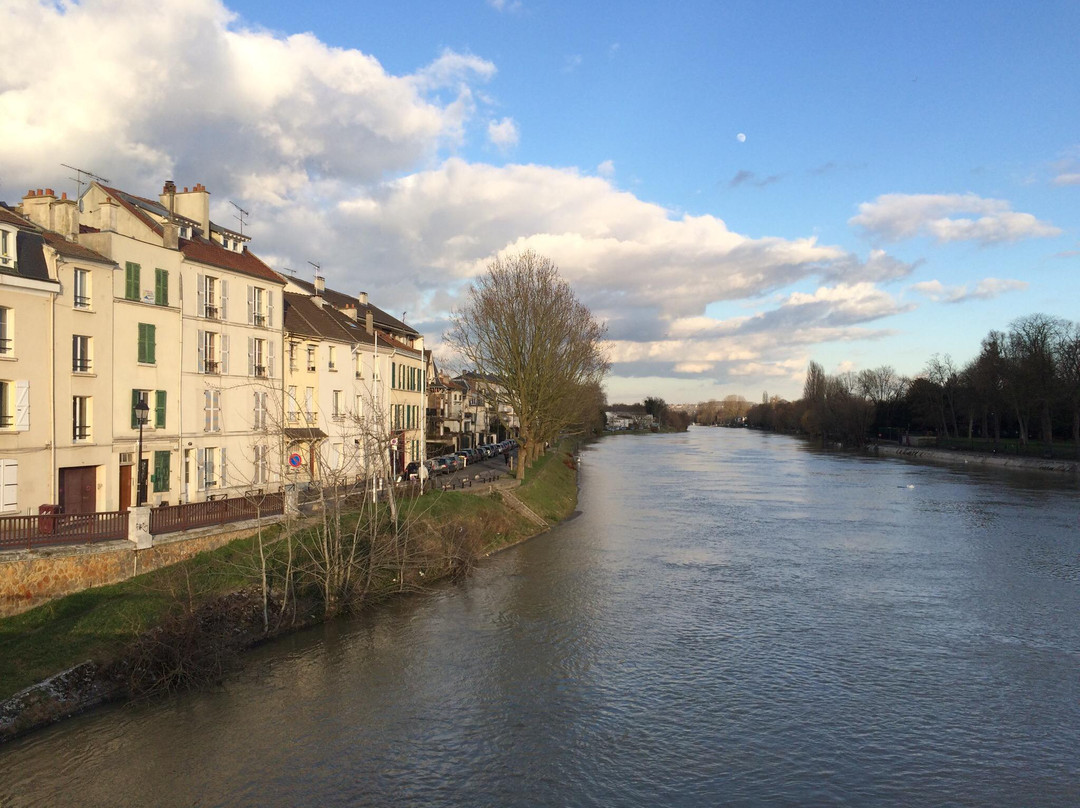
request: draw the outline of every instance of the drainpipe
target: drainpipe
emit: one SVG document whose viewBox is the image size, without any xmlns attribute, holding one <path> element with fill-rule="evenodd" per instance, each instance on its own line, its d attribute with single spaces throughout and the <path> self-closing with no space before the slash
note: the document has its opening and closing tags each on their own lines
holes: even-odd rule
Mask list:
<svg viewBox="0 0 1080 808">
<path fill-rule="evenodd" d="M 50 479 L 50 504 L 58 504 L 57 499 L 58 473 L 57 464 L 55 408 L 57 367 L 56 332 L 56 315 L 55 311 L 59 292 L 52 294 L 50 309 L 50 340 L 52 359 L 52 364 L 49 419 L 50 423 L 50 437 L 51 455 L 50 466 L 51 470 Z M 62 262 L 58 253 L 55 265 L 56 267 L 57 281 L 59 285 L 59 269 Z"/>
</svg>

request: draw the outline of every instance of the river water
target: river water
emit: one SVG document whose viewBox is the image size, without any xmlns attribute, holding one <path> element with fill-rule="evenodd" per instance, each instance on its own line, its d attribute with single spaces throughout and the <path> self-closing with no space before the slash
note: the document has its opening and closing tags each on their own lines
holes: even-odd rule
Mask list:
<svg viewBox="0 0 1080 808">
<path fill-rule="evenodd" d="M 213 692 L 187 695 L 149 706 L 99 710 L 0 748 L 0 805 L 445 806 L 1021 806 L 1080 805 L 1080 503 L 1076 478 L 948 468 L 814 452 L 793 439 L 742 430 L 692 429 L 688 434 L 608 438 L 582 453 L 580 515 L 553 531 L 487 560 L 469 581 L 391 605 L 380 614 L 309 630 L 257 650 L 244 671 Z"/>
</svg>

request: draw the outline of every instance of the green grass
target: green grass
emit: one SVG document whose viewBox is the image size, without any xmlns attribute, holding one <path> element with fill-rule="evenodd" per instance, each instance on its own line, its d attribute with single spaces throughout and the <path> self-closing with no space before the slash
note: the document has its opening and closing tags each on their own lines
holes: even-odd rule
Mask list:
<svg viewBox="0 0 1080 808">
<path fill-rule="evenodd" d="M 86 660 L 105 662 L 121 653 L 139 634 L 156 625 L 178 609 L 203 602 L 247 586 L 257 585 L 257 543 L 254 536 L 240 539 L 177 564 L 112 585 L 96 587 L 49 602 L 24 613 L 0 619 L 0 699 Z M 401 518 L 464 529 L 475 535 L 478 546 L 487 551 L 525 538 L 536 531 L 529 522 L 502 504 L 497 495 L 483 496 L 454 491 L 432 493 L 401 504 Z M 552 523 L 572 513 L 577 497 L 575 472 L 563 462 L 572 457 L 568 444 L 550 452 L 527 470 L 525 484 L 516 493 L 531 508 Z M 268 542 L 278 534 L 277 526 L 263 531 Z M 355 523 L 356 516 L 345 516 L 345 524 Z"/>
</svg>

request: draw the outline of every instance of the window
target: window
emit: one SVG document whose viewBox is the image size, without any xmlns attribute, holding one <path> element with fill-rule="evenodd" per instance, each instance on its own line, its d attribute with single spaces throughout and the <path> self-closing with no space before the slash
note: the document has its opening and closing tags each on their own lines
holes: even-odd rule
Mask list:
<svg viewBox="0 0 1080 808">
<path fill-rule="evenodd" d="M 133 389 L 131 400 L 131 419 L 130 421 L 132 430 L 138 430 L 140 426 L 136 412 L 136 406 L 141 402 L 145 402 L 149 408 L 151 392 L 150 390 L 143 390 Z M 148 419 L 147 423 L 143 425 L 144 429 L 151 426 L 152 423 L 148 412 Z"/>
<path fill-rule="evenodd" d="M 155 451 L 153 454 L 153 473 L 151 476 L 151 481 L 153 485 L 153 491 L 158 493 L 170 491 L 170 459 L 171 453 L 168 451 Z"/>
<path fill-rule="evenodd" d="M 169 306 L 168 287 L 168 271 L 164 269 L 158 268 L 155 271 L 155 285 L 154 304 L 161 306 Z"/>
<path fill-rule="evenodd" d="M 0 380 L 0 428 L 18 431 L 29 431 L 29 382 L 24 380 Z"/>
<path fill-rule="evenodd" d="M 0 228 L 0 266 L 9 267 L 14 267 L 15 263 L 15 252 L 16 232 L 9 230 Z"/>
<path fill-rule="evenodd" d="M 84 269 L 76 268 L 74 272 L 73 306 L 79 309 L 91 309 L 90 271 Z"/>
<path fill-rule="evenodd" d="M 73 335 L 72 340 L 72 372 L 88 373 L 92 370 L 90 347 L 91 349 L 91 339 L 89 336 L 77 335 Z"/>
<path fill-rule="evenodd" d="M 336 370 L 336 350 L 335 346 L 328 346 L 328 368 L 331 372 Z"/>
<path fill-rule="evenodd" d="M 296 358 L 296 343 L 289 341 L 288 348 L 289 370 L 292 371 L 297 371 Z"/>
<path fill-rule="evenodd" d="M 226 448 L 213 448 L 198 449 L 196 453 L 197 481 L 197 489 L 202 490 L 213 488 L 222 488 L 226 486 L 226 473 L 227 469 Z"/>
<path fill-rule="evenodd" d="M 226 280 L 199 274 L 197 278 L 197 307 L 198 315 L 207 319 L 216 319 L 223 320 L 227 319 L 228 284 Z"/>
<path fill-rule="evenodd" d="M 253 425 L 255 430 L 265 430 L 267 427 L 267 406 L 268 394 L 265 392 L 254 392 L 254 412 Z"/>
<path fill-rule="evenodd" d="M 363 415 L 363 398 L 361 394 L 357 394 L 355 397 L 355 409 L 354 414 L 357 420 L 361 419 Z"/>
<path fill-rule="evenodd" d="M 198 331 L 196 343 L 198 352 L 197 369 L 199 373 L 212 374 L 229 374 L 229 335 L 206 331 Z"/>
<path fill-rule="evenodd" d="M 209 432 L 217 432 L 221 430 L 220 391 L 208 389 L 204 391 L 204 431 Z"/>
<path fill-rule="evenodd" d="M 344 418 L 344 414 L 342 402 L 342 390 L 334 390 L 332 394 L 332 403 L 333 407 L 332 412 L 332 417 L 336 420 L 341 420 Z"/>
<path fill-rule="evenodd" d="M 254 445 L 254 463 L 253 478 L 252 482 L 256 485 L 263 485 L 269 483 L 269 447 L 265 445 Z"/>
<path fill-rule="evenodd" d="M 355 378 L 359 379 L 363 378 L 363 369 L 362 358 L 361 354 L 357 353 L 355 360 Z"/>
<path fill-rule="evenodd" d="M 316 347 L 312 345 L 307 345 L 307 370 L 312 372 L 316 370 Z"/>
<path fill-rule="evenodd" d="M 306 420 L 310 423 L 315 419 L 316 414 L 313 410 L 314 398 L 314 387 L 306 387 L 305 392 L 305 399 L 304 403 Z"/>
<path fill-rule="evenodd" d="M 287 401 L 288 420 L 294 421 L 298 419 L 298 411 L 299 403 L 297 397 L 297 387 L 294 385 L 289 385 Z"/>
<path fill-rule="evenodd" d="M 17 496 L 18 470 L 18 461 L 9 459 L 0 459 L 0 512 L 14 512 L 18 510 Z"/>
<path fill-rule="evenodd" d="M 138 323 L 138 362 L 144 364 L 156 364 L 156 327 L 154 324 Z"/>
<path fill-rule="evenodd" d="M 273 328 L 273 292 L 260 287 L 248 286 L 248 324 L 269 328 Z"/>
<path fill-rule="evenodd" d="M 141 268 L 139 264 L 132 262 L 126 262 L 125 271 L 125 299 L 136 301 L 140 299 L 140 274 Z"/>
<path fill-rule="evenodd" d="M 274 343 L 264 339 L 248 337 L 248 375 L 265 378 L 274 376 L 273 367 L 275 362 L 274 355 Z"/>
<path fill-rule="evenodd" d="M 83 396 L 75 396 L 72 400 L 72 407 L 73 441 L 87 441 L 90 437 L 90 398 Z"/>
<path fill-rule="evenodd" d="M 13 322 L 13 313 L 12 309 L 5 307 L 0 307 L 0 355 L 5 355 L 10 356 L 13 352 L 13 337 L 14 333 Z"/>
</svg>

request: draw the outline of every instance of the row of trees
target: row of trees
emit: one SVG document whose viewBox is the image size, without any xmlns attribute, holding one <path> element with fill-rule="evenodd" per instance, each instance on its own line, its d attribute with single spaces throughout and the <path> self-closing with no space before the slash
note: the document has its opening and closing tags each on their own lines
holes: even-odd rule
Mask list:
<svg viewBox="0 0 1080 808">
<path fill-rule="evenodd" d="M 985 439 L 995 445 L 1006 437 L 1015 438 L 1022 447 L 1038 440 L 1050 452 L 1056 439 L 1071 438 L 1080 458 L 1080 323 L 1039 313 L 1012 320 L 1007 331 L 990 331 L 982 341 L 979 353 L 968 364 L 958 365 L 949 354 L 932 356 L 918 377 L 906 378 L 888 366 L 830 376 L 817 362 L 810 362 L 801 400 L 791 402 L 771 398 L 747 411 L 747 425 L 779 431 L 802 432 L 847 445 L 859 445 L 878 435 L 896 436 L 908 433 L 930 433 L 946 441 Z"/>
</svg>

